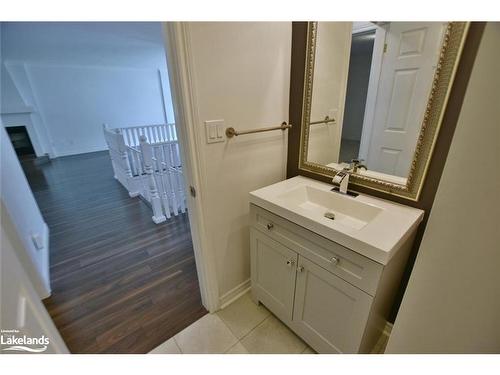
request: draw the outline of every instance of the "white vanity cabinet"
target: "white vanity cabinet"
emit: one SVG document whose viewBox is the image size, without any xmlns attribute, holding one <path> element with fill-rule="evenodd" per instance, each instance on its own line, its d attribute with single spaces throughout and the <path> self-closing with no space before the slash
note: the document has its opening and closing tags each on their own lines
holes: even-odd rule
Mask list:
<svg viewBox="0 0 500 375">
<path fill-rule="evenodd" d="M 252 265 L 253 287 L 269 309 L 273 311 L 275 315 L 284 320 L 291 320 L 293 307 L 296 277 L 296 265 L 298 257 L 297 253 L 291 250 L 257 230 L 252 228 L 251 233 Z"/>
<path fill-rule="evenodd" d="M 252 295 L 255 301 L 263 304 L 319 353 L 370 353 L 385 326 L 414 237 L 414 233 L 406 239 L 399 250 L 386 265 L 372 260 L 258 206 L 252 203 L 250 208 L 251 222 L 251 269 Z"/>
<path fill-rule="evenodd" d="M 292 321 L 292 328 L 312 346 L 319 352 L 329 353 L 334 352 L 354 353 L 358 351 L 359 341 L 363 334 L 368 317 L 369 310 L 373 299 L 371 296 L 304 257 L 299 257 L 295 290 L 295 297 Z"/>
</svg>

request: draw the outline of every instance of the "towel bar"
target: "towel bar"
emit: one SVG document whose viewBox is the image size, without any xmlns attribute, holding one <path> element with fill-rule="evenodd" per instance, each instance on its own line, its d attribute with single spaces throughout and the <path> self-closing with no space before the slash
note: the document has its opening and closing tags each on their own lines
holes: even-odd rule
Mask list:
<svg viewBox="0 0 500 375">
<path fill-rule="evenodd" d="M 327 124 L 331 122 L 335 123 L 336 122 L 334 118 L 330 118 L 329 116 L 326 116 L 324 120 L 317 121 L 311 122 L 309 122 L 309 125 L 322 124 Z"/>
<path fill-rule="evenodd" d="M 275 127 L 271 127 L 256 129 L 244 131 L 237 131 L 232 127 L 227 128 L 225 132 L 225 133 L 228 138 L 232 138 L 234 136 L 257 133 L 275 130 L 283 130 L 288 129 L 292 127 L 292 125 L 287 123 L 285 120 L 280 126 Z"/>
</svg>

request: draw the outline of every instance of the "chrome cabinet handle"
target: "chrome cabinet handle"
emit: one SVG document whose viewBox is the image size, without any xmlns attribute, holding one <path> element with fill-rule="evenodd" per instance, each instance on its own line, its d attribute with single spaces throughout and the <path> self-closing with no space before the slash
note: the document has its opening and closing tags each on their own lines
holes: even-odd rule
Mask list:
<svg viewBox="0 0 500 375">
<path fill-rule="evenodd" d="M 301 264 L 300 266 L 297 267 L 297 271 L 299 272 L 303 272 L 304 268 Z"/>
<path fill-rule="evenodd" d="M 286 264 L 290 267 L 295 264 L 295 260 L 291 259 L 292 260 L 287 260 Z"/>
<path fill-rule="evenodd" d="M 336 257 L 332 257 L 330 260 L 331 264 L 334 265 L 338 265 L 338 264 L 340 261 L 340 259 Z"/>
<path fill-rule="evenodd" d="M 274 226 L 273 223 L 268 223 L 267 226 L 268 231 L 269 230 L 273 229 Z"/>
</svg>

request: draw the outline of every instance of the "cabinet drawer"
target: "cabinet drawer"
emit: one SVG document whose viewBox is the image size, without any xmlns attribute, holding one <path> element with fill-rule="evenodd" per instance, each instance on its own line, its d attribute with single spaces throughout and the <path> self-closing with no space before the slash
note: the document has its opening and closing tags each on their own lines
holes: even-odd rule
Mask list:
<svg viewBox="0 0 500 375">
<path fill-rule="evenodd" d="M 306 229 L 270 212 L 252 204 L 250 208 L 251 222 L 252 226 L 257 229 L 325 269 L 337 275 L 346 281 L 356 286 L 371 295 L 375 295 L 377 285 L 383 269 L 382 265 L 372 260 Z"/>
</svg>

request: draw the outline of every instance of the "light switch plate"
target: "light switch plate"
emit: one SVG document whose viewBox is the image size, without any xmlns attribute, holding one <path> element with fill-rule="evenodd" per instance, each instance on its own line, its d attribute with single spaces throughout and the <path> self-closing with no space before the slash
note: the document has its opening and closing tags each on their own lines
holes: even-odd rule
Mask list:
<svg viewBox="0 0 500 375">
<path fill-rule="evenodd" d="M 223 119 L 219 120 L 213 120 L 205 121 L 206 139 L 207 143 L 211 143 L 224 142 L 226 138 L 225 133 L 225 123 Z"/>
</svg>

